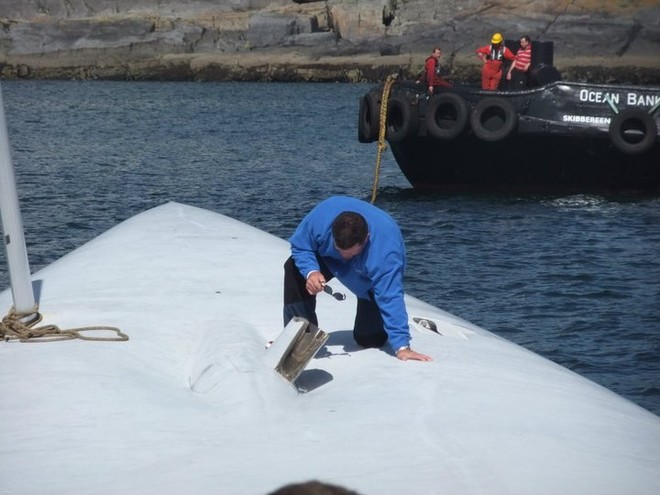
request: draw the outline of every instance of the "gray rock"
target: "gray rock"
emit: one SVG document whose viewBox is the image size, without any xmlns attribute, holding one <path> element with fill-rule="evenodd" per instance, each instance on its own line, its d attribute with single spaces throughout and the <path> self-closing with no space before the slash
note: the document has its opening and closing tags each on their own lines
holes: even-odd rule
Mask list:
<svg viewBox="0 0 660 495">
<path fill-rule="evenodd" d="M 359 0 L 178 0 L 38 0 L 3 0 L 0 4 L 0 74 L 4 77 L 98 77 L 150 79 L 167 78 L 251 78 L 271 80 L 282 78 L 362 80 L 393 72 L 415 75 L 434 46 L 441 45 L 454 80 L 476 80 L 479 66 L 474 53 L 477 47 L 488 43 L 493 32 L 501 32 L 511 40 L 528 33 L 533 39 L 554 41 L 555 62 L 562 72 L 576 78 L 606 77 L 608 69 L 616 78 L 627 77 L 660 82 L 660 6 L 644 0 L 621 2 L 580 2 L 560 3 L 550 0 L 514 0 L 505 3 L 470 0 Z"/>
<path fill-rule="evenodd" d="M 298 35 L 312 32 L 312 21 L 308 18 L 300 17 L 275 13 L 258 13 L 250 18 L 247 33 L 247 39 L 251 47 L 255 48 L 259 48 L 284 45 L 290 37 Z"/>
<path fill-rule="evenodd" d="M 333 32 L 316 32 L 312 33 L 306 33 L 288 36 L 283 42 L 284 46 L 313 47 L 330 47 L 337 42 L 337 35 Z"/>
</svg>

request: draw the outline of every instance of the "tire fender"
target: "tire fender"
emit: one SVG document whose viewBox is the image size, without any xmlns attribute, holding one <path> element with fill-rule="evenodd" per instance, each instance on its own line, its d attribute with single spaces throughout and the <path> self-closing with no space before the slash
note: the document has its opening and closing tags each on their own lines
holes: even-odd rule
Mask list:
<svg viewBox="0 0 660 495">
<path fill-rule="evenodd" d="M 394 95 L 388 100 L 387 121 L 387 131 L 386 136 L 388 141 L 397 142 L 402 140 L 416 133 L 418 126 L 418 107 L 411 104 L 407 99 L 400 95 Z"/>
<path fill-rule="evenodd" d="M 468 120 L 468 109 L 465 100 L 459 95 L 455 93 L 443 93 L 433 97 L 427 108 L 425 118 L 428 134 L 433 137 L 441 139 L 452 139 L 458 136 L 464 129 Z"/>
<path fill-rule="evenodd" d="M 609 127 L 609 137 L 616 148 L 622 152 L 628 154 L 639 154 L 644 152 L 651 148 L 656 140 L 658 131 L 656 122 L 652 116 L 647 112 L 638 108 L 627 108 L 615 116 L 612 120 Z"/>
<path fill-rule="evenodd" d="M 367 143 L 374 142 L 378 137 L 379 128 L 380 104 L 378 97 L 372 93 L 364 95 L 360 100 L 358 122 L 358 141 L 362 143 Z"/>
<path fill-rule="evenodd" d="M 514 131 L 517 126 L 518 120 L 518 115 L 513 105 L 505 99 L 496 97 L 490 97 L 482 100 L 477 103 L 474 108 L 471 115 L 470 122 L 473 132 L 481 139 L 485 141 L 494 142 L 499 141 L 507 137 Z"/>
</svg>

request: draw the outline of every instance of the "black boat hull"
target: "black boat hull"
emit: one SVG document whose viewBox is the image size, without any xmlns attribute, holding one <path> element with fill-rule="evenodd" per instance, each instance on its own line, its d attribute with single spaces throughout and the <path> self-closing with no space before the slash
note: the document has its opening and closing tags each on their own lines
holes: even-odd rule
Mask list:
<svg viewBox="0 0 660 495">
<path fill-rule="evenodd" d="M 602 85 L 553 81 L 541 87 L 520 91 L 485 91 L 472 87 L 454 87 L 430 96 L 419 83 L 395 82 L 388 97 L 386 139 L 401 170 L 414 188 L 440 190 L 591 192 L 595 191 L 659 193 L 660 187 L 660 88 Z M 374 142 L 377 138 L 383 85 L 364 96 L 360 106 L 358 137 L 361 142 Z"/>
<path fill-rule="evenodd" d="M 428 190 L 471 191 L 590 192 L 594 191 L 655 193 L 660 192 L 660 147 L 656 146 L 651 150 L 641 155 L 626 154 L 616 149 L 609 139 L 584 135 L 530 134 L 525 135 L 517 134 L 496 142 L 485 142 L 468 133 L 449 141 L 442 141 L 419 136 L 409 137 L 402 141 L 389 143 L 394 157 L 406 178 L 415 188 Z"/>
</svg>

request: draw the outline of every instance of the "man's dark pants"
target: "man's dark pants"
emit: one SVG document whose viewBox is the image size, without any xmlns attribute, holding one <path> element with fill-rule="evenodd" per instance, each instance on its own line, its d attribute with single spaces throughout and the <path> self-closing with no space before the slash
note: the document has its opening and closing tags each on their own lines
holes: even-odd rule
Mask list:
<svg viewBox="0 0 660 495">
<path fill-rule="evenodd" d="M 511 73 L 511 77 L 510 86 L 511 89 L 519 90 L 526 89 L 528 85 L 528 75 L 527 73 L 514 68 Z"/>
<path fill-rule="evenodd" d="M 310 295 L 305 288 L 306 280 L 296 267 L 293 258 L 291 257 L 284 263 L 284 307 L 283 314 L 285 327 L 294 316 L 303 317 L 318 327 L 318 321 L 316 313 L 316 295 Z M 357 311 L 354 326 L 353 335 L 356 342 L 363 347 L 381 347 L 386 343 L 387 338 L 380 310 L 373 299 L 374 294 L 370 293 L 370 300 L 358 298 L 357 303 Z M 321 257 L 317 256 L 320 270 L 327 282 L 334 278 Z"/>
</svg>

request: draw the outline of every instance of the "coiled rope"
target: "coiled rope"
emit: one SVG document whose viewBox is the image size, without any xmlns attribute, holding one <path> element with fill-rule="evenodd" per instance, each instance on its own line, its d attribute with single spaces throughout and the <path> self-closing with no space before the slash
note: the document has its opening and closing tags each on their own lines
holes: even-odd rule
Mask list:
<svg viewBox="0 0 660 495">
<path fill-rule="evenodd" d="M 375 170 L 371 198 L 371 205 L 376 201 L 378 184 L 380 176 L 382 154 L 387 148 L 385 141 L 387 122 L 387 115 L 388 101 L 392 86 L 399 74 L 393 74 L 388 76 L 384 84 L 381 98 L 378 141 L 376 165 Z"/>
<path fill-rule="evenodd" d="M 23 342 L 47 342 L 65 340 L 77 339 L 92 341 L 125 341 L 130 340 L 128 336 L 115 327 L 103 326 L 95 326 L 81 327 L 63 330 L 55 325 L 44 325 L 40 327 L 34 326 L 42 320 L 42 316 L 37 310 L 26 313 L 17 312 L 13 306 L 2 320 L 0 324 L 0 337 L 6 342 L 16 340 Z M 92 337 L 83 334 L 92 331 L 108 331 L 116 333 L 116 336 L 106 337 Z"/>
</svg>

